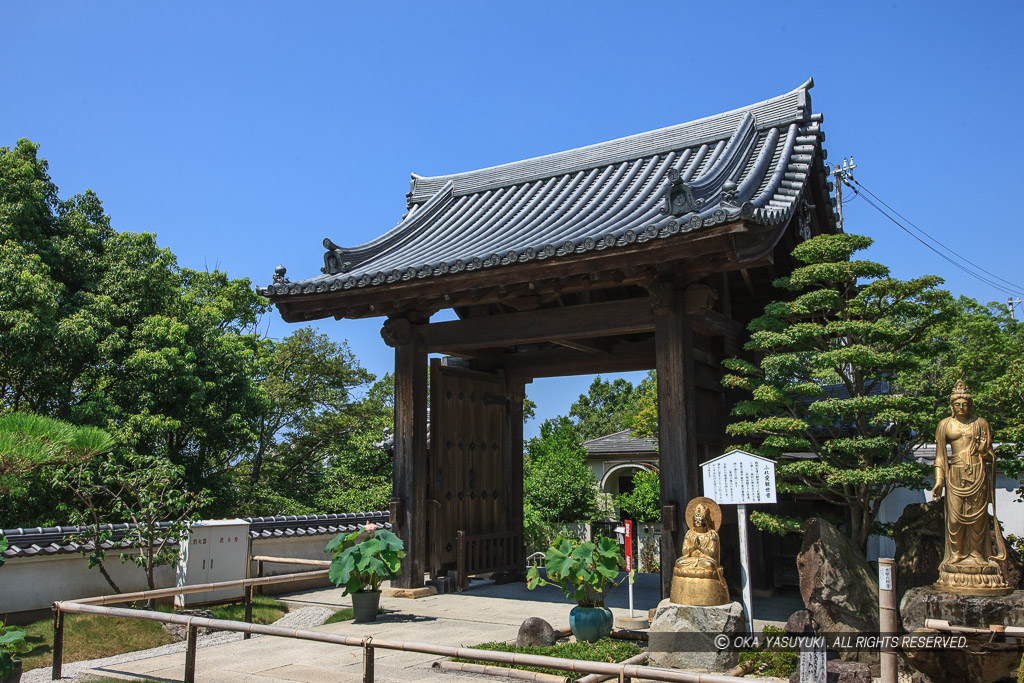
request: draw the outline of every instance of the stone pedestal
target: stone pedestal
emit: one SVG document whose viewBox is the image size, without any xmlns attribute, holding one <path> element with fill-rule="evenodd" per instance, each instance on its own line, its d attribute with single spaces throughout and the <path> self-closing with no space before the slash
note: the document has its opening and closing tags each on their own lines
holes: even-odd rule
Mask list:
<svg viewBox="0 0 1024 683">
<path fill-rule="evenodd" d="M 735 666 L 738 660 L 738 651 L 732 648 L 720 649 L 715 643 L 715 637 L 724 633 L 732 639 L 745 633 L 744 607 L 738 602 L 715 606 L 692 606 L 675 604 L 666 599 L 660 602 L 651 625 L 649 636 L 649 661 L 651 666 L 689 670 L 726 671 Z"/>
<path fill-rule="evenodd" d="M 924 629 L 925 619 L 947 620 L 951 625 L 984 628 L 994 624 L 1009 626 L 1024 626 L 1024 591 L 1016 591 L 1003 597 L 983 596 L 971 596 L 940 590 L 933 587 L 921 587 L 908 590 L 901 601 L 900 611 L 903 627 L 907 632 L 916 635 L 936 635 L 940 632 Z M 966 681 L 996 681 L 1013 677 L 1020 660 L 1019 646 L 1002 642 L 989 643 L 986 635 L 981 637 L 967 636 L 967 646 L 963 649 L 910 651 L 906 653 L 910 666 L 929 677 L 933 683 L 962 683 Z M 960 634 L 943 632 L 943 636 Z"/>
</svg>

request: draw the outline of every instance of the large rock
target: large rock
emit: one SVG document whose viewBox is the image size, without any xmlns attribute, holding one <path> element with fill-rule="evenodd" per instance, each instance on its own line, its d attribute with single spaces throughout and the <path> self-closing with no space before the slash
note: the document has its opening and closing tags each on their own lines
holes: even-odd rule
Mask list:
<svg viewBox="0 0 1024 683">
<path fill-rule="evenodd" d="M 947 620 L 952 626 L 985 627 L 994 624 L 1009 626 L 1024 626 L 1024 591 L 1016 591 L 1009 596 L 991 597 L 969 596 L 937 590 L 930 587 L 918 587 L 906 591 L 900 606 L 903 629 L 912 635 L 940 635 L 941 632 L 925 629 L 925 619 Z M 1020 661 L 1019 646 L 996 640 L 990 644 L 987 636 L 966 637 L 966 647 L 953 649 L 906 651 L 907 657 L 912 667 L 930 678 L 933 683 L 962 683 L 966 681 L 988 681 L 1015 680 L 1014 673 Z M 946 633 L 942 635 L 960 635 Z"/>
<path fill-rule="evenodd" d="M 933 585 L 939 578 L 939 566 L 943 558 L 945 538 L 945 514 L 943 498 L 926 503 L 908 505 L 894 527 L 897 600 L 901 600 L 906 591 L 912 588 Z M 1020 588 L 1022 579 L 1022 563 L 1020 555 L 1012 548 L 1008 547 L 1007 559 L 1002 564 L 1009 585 Z"/>
<path fill-rule="evenodd" d="M 878 632 L 878 590 L 877 579 L 857 546 L 830 523 L 820 518 L 809 520 L 805 527 L 801 550 L 797 558 L 800 590 L 806 609 L 811 612 L 816 634 L 829 636 L 840 635 L 854 636 Z M 879 662 L 877 650 L 844 650 L 840 655 L 843 660 L 855 660 L 871 665 Z"/>
<path fill-rule="evenodd" d="M 715 606 L 690 606 L 671 603 L 669 599 L 660 601 L 650 628 L 648 647 L 650 666 L 690 670 L 725 671 L 737 665 L 739 649 L 733 647 L 721 648 L 715 642 L 715 637 L 724 634 L 732 641 L 745 633 L 745 619 L 742 605 L 737 602 Z"/>
<path fill-rule="evenodd" d="M 518 631 L 516 643 L 517 647 L 547 647 L 555 645 L 560 634 L 552 627 L 550 623 L 543 619 L 538 617 L 530 617 L 523 622 Z"/>
</svg>

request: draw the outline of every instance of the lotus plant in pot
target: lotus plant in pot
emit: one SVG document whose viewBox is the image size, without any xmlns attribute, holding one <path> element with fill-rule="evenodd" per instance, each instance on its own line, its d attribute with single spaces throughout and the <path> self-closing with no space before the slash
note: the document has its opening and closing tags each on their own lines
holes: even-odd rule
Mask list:
<svg viewBox="0 0 1024 683">
<path fill-rule="evenodd" d="M 610 634 L 613 623 L 612 612 L 604 605 L 607 592 L 622 581 L 617 579 L 622 558 L 618 545 L 614 540 L 603 537 L 595 541 L 582 542 L 559 535 L 545 554 L 545 578 L 537 567 L 531 567 L 527 574 L 527 587 L 531 590 L 544 585 L 557 585 L 568 599 L 577 603 L 570 613 L 570 628 L 578 641 L 594 642 Z"/>
<path fill-rule="evenodd" d="M 357 622 L 375 621 L 379 608 L 382 581 L 399 576 L 402 559 L 405 555 L 403 542 L 393 533 L 378 525 L 368 524 L 362 530 L 339 534 L 326 547 L 324 551 L 333 555 L 329 571 L 329 578 L 337 586 L 344 586 L 343 595 L 352 595 L 354 617 Z"/>
</svg>

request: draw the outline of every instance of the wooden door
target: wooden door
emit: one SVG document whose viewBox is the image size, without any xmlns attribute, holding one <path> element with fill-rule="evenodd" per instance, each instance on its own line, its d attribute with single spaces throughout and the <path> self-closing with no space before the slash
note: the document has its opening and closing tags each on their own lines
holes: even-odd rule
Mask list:
<svg viewBox="0 0 1024 683">
<path fill-rule="evenodd" d="M 473 535 L 513 531 L 512 526 L 521 515 L 514 515 L 514 506 L 522 507 L 522 498 L 511 494 L 522 489 L 522 454 L 512 455 L 510 425 L 511 403 L 504 376 L 443 366 L 436 359 L 431 362 L 431 389 L 429 481 L 427 498 L 437 502 L 435 513 L 431 515 L 428 525 L 428 545 L 437 565 L 431 570 L 454 568 L 456 560 L 457 531 Z M 519 476 L 518 487 L 509 481 Z"/>
</svg>

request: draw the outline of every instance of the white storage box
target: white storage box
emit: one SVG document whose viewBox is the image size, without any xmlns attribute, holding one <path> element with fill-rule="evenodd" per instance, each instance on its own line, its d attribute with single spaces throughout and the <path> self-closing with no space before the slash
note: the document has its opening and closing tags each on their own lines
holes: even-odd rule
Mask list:
<svg viewBox="0 0 1024 683">
<path fill-rule="evenodd" d="M 182 542 L 177 570 L 177 587 L 189 586 L 247 578 L 249 538 L 249 522 L 239 519 L 197 521 L 191 524 L 187 538 Z M 175 597 L 176 608 L 243 598 L 244 588 L 238 588 L 180 595 Z"/>
</svg>

